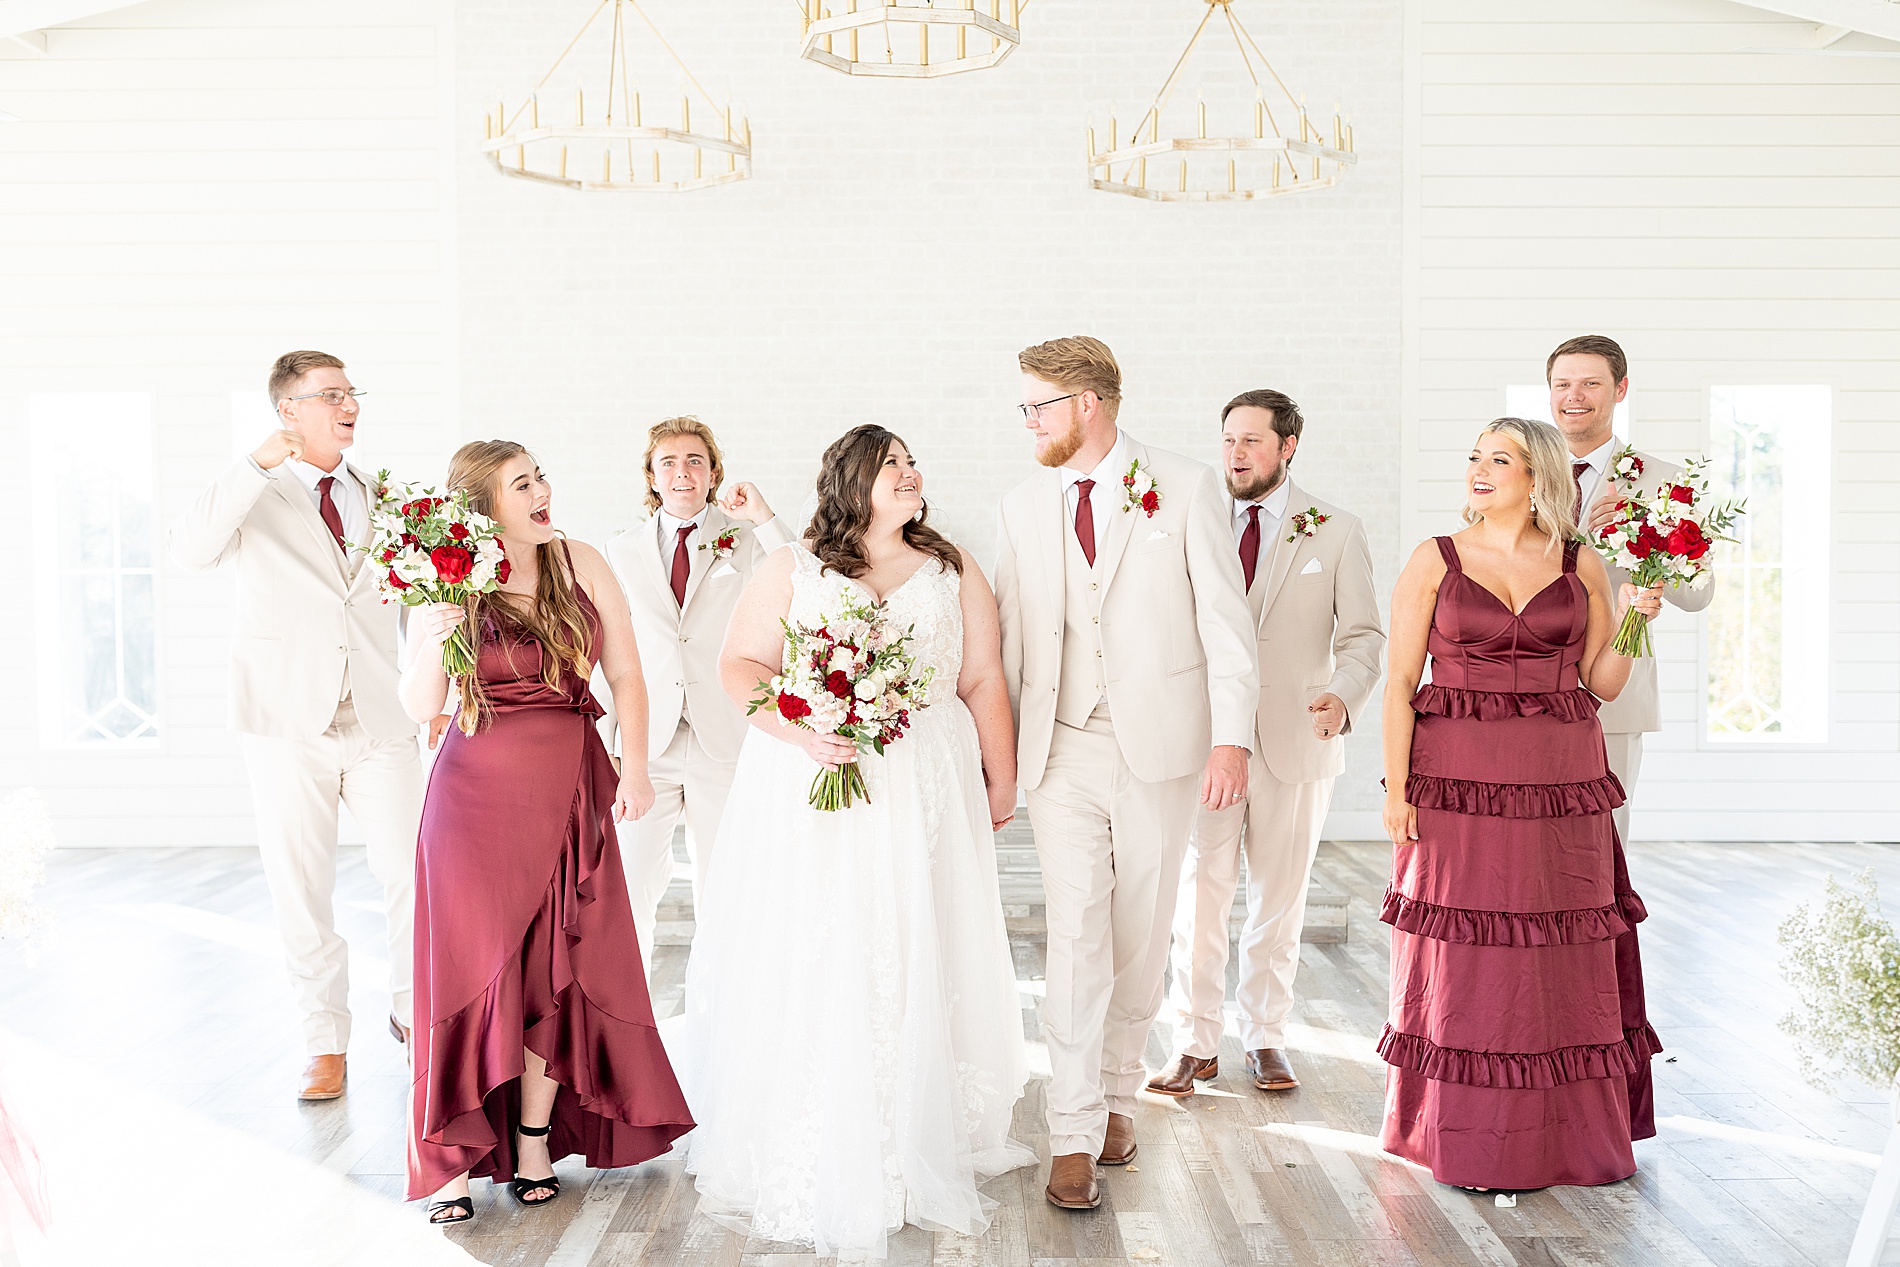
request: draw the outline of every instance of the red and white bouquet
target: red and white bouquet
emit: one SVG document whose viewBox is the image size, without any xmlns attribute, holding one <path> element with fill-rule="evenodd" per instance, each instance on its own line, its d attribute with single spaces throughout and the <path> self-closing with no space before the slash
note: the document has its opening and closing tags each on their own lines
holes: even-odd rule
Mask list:
<svg viewBox="0 0 1900 1267">
<path fill-rule="evenodd" d="M 776 711 L 784 722 L 851 741 L 860 750 L 880 754 L 908 730 L 912 710 L 924 707 L 934 668 L 918 666 L 911 650 L 911 629 L 896 630 L 882 610 L 861 599 L 847 597 L 815 628 L 781 622 L 785 637 L 781 674 L 759 685 L 761 694 L 749 703 L 748 716 L 760 710 Z M 810 788 L 810 805 L 823 812 L 849 808 L 857 801 L 869 802 L 868 791 L 856 760 L 834 769 L 821 770 Z"/>
<path fill-rule="evenodd" d="M 1631 583 L 1642 588 L 1661 585 L 1700 588 L 1711 582 L 1710 564 L 1704 559 L 1716 541 L 1732 539 L 1724 535 L 1746 510 L 1743 500 L 1714 500 L 1705 471 L 1707 459 L 1699 457 L 1686 463 L 1679 477 L 1645 494 L 1634 489 L 1643 476 L 1643 462 L 1627 445 L 1613 456 L 1608 476 L 1620 492 L 1617 518 L 1597 531 L 1593 543 L 1609 562 L 1629 573 Z M 1654 655 L 1647 620 L 1633 606 L 1624 618 L 1612 645 L 1617 654 L 1634 657 Z"/>
<path fill-rule="evenodd" d="M 442 602 L 464 604 L 475 595 L 491 592 L 507 581 L 510 569 L 495 522 L 469 507 L 464 491 L 444 496 L 431 489 L 390 481 L 387 470 L 378 473 L 374 505 L 371 509 L 372 538 L 366 549 L 385 573 L 378 582 L 385 602 L 394 600 L 410 607 Z M 475 671 L 476 654 L 466 622 L 455 629 L 442 648 L 443 669 L 452 676 L 464 676 Z"/>
</svg>

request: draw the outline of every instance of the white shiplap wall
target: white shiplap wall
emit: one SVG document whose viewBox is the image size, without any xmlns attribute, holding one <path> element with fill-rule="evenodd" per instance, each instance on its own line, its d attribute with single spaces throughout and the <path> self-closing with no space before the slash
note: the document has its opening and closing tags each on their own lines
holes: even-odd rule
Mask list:
<svg viewBox="0 0 1900 1267">
<path fill-rule="evenodd" d="M 1461 499 L 1463 456 L 1477 426 L 1501 410 L 1506 385 L 1540 381 L 1547 351 L 1567 335 L 1596 331 L 1617 337 L 1631 356 L 1633 440 L 1668 457 L 1706 450 L 1710 385 L 1818 382 L 1834 388 L 1830 736 L 1826 745 L 1745 750 L 1703 742 L 1702 619 L 1673 612 L 1658 627 L 1666 729 L 1650 739 L 1631 829 L 1639 838 L 1900 840 L 1900 389 L 1900 59 L 1769 55 L 1739 50 L 1793 46 L 1815 28 L 1723 0 L 1605 0 L 1585 13 L 1555 0 L 1412 0 L 1407 15 L 1406 321 L 1403 539 L 1444 531 Z M 1856 36 L 1839 48 L 1877 48 Z"/>
<path fill-rule="evenodd" d="M 0 108 L 21 118 L 0 128 L 0 446 L 20 458 L 27 452 L 27 399 L 38 392 L 148 392 L 154 396 L 160 528 L 232 457 L 232 393 L 259 392 L 273 357 L 297 346 L 335 351 L 366 390 L 362 454 L 371 464 L 434 461 L 454 403 L 452 216 L 443 126 L 452 42 L 440 37 L 447 6 L 434 0 L 157 0 L 49 31 L 46 57 L 0 42 Z M 226 844 L 252 840 L 249 792 L 224 716 L 232 576 L 188 573 L 167 564 L 160 575 L 161 748 L 155 752 L 47 752 L 38 748 L 32 626 L 10 603 L 0 627 L 0 658 L 22 668 L 0 684 L 0 784 L 38 786 L 49 799 L 62 844 Z M 33 540 L 24 497 L 0 499 L 0 533 L 15 544 Z"/>
</svg>

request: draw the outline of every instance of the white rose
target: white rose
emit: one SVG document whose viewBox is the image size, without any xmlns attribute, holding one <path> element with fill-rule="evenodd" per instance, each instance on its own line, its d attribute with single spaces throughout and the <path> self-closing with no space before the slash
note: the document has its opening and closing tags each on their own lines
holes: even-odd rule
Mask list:
<svg viewBox="0 0 1900 1267">
<path fill-rule="evenodd" d="M 871 674 L 856 682 L 854 689 L 854 695 L 858 700 L 867 702 L 876 698 L 883 690 L 883 682 L 877 674 Z"/>
</svg>

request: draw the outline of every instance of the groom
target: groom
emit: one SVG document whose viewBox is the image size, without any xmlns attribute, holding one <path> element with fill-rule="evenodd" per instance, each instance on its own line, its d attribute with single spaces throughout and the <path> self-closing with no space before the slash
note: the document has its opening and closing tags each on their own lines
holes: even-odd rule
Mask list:
<svg viewBox="0 0 1900 1267">
<path fill-rule="evenodd" d="M 1110 349 L 1092 337 L 1056 339 L 1020 352 L 1023 415 L 1044 469 L 1006 494 L 1001 510 L 996 584 L 1007 682 L 1018 721 L 1019 779 L 1026 792 L 1046 893 L 1047 948 L 1044 1029 L 1053 1070 L 1046 1105 L 1052 1162 L 1046 1198 L 1059 1208 L 1091 1209 L 1101 1201 L 1096 1166 L 1127 1164 L 1137 1154 L 1132 1115 L 1145 1075 L 1141 1056 L 1161 999 L 1172 898 L 1198 804 L 1225 810 L 1245 797 L 1258 687 L 1251 621 L 1220 482 L 1210 467 L 1145 445 L 1118 428 L 1122 375 Z"/>
</svg>

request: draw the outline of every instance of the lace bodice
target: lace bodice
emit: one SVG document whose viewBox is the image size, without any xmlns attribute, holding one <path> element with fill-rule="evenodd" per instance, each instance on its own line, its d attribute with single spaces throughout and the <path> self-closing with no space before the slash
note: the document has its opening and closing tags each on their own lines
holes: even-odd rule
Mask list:
<svg viewBox="0 0 1900 1267">
<path fill-rule="evenodd" d="M 960 599 L 961 575 L 936 560 L 927 561 L 886 599 L 883 610 L 899 629 L 911 627 L 914 654 L 919 664 L 933 666 L 936 671 L 926 698 L 930 706 L 954 697 L 961 668 L 963 633 Z M 790 547 L 794 552 L 793 591 L 788 617 L 790 624 L 817 627 L 834 611 L 840 599 L 848 594 L 876 601 L 868 588 L 855 579 L 824 570 L 819 560 L 799 543 Z"/>
</svg>

